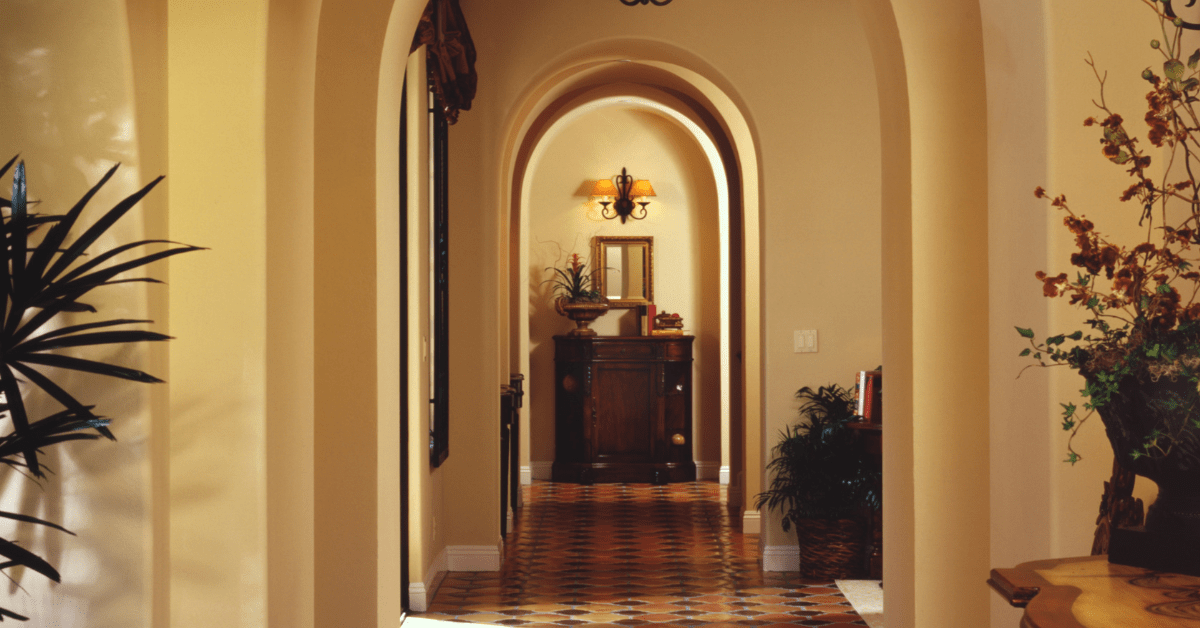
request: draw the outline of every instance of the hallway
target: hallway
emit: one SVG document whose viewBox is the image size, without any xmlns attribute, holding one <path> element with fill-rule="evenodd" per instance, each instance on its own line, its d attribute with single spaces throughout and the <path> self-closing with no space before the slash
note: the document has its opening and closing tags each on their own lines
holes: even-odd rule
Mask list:
<svg viewBox="0 0 1200 628">
<path fill-rule="evenodd" d="M 714 628 L 718 626 L 818 626 L 840 628 L 865 625 L 832 582 L 801 582 L 796 572 L 761 572 L 757 560 L 758 535 L 745 535 L 733 529 L 725 501 L 725 487 L 709 481 L 660 486 L 608 484 L 590 486 L 537 482 L 525 489 L 526 504 L 508 537 L 505 560 L 500 573 L 449 572 L 423 618 L 534 628 L 554 626 L 617 626 L 665 625 Z"/>
</svg>

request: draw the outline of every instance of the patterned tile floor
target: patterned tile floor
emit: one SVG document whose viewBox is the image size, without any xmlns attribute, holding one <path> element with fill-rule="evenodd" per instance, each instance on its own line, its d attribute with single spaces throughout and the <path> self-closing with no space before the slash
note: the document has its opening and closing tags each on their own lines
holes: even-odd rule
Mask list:
<svg viewBox="0 0 1200 628">
<path fill-rule="evenodd" d="M 534 628 L 554 626 L 617 627 L 660 625 L 715 628 L 719 626 L 817 626 L 841 628 L 866 626 L 832 582 L 801 581 L 796 572 L 762 572 L 758 563 L 758 535 L 744 535 L 734 528 L 725 500 L 724 488 L 710 481 L 656 486 L 641 484 L 600 484 L 592 486 L 537 482 L 525 492 L 525 507 L 520 511 L 515 529 L 508 534 L 505 560 L 501 572 L 450 572 L 445 578 L 424 618 Z"/>
</svg>

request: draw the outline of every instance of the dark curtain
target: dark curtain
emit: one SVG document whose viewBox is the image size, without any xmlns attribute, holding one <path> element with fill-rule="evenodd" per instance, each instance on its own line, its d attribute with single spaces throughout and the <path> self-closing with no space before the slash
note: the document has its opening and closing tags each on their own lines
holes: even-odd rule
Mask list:
<svg viewBox="0 0 1200 628">
<path fill-rule="evenodd" d="M 449 124 L 455 124 L 459 111 L 469 110 L 476 91 L 477 77 L 475 70 L 476 51 L 458 0 L 430 0 L 421 18 L 410 50 L 410 54 L 422 45 L 427 45 L 429 75 L 437 106 Z"/>
</svg>

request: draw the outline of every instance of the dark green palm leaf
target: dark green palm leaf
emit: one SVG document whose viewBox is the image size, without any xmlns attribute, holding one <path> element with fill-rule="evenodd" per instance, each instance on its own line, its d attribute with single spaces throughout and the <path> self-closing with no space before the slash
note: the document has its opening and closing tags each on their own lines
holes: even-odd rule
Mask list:
<svg viewBox="0 0 1200 628">
<path fill-rule="evenodd" d="M 78 237 L 56 261 L 44 275 L 43 279 L 48 282 L 52 281 L 74 263 L 86 250 L 90 246 L 120 218 L 127 212 L 165 177 L 160 176 L 137 192 L 124 199 L 98 219 L 85 233 Z"/>
<path fill-rule="evenodd" d="M 55 523 L 34 517 L 5 511 L 0 511 L 0 518 L 6 518 L 14 520 L 42 525 L 48 527 L 64 532 L 73 536 L 77 536 L 73 532 Z"/>
<path fill-rule="evenodd" d="M 115 174 L 119 164 L 115 164 L 103 176 L 61 219 L 49 232 L 36 249 L 29 263 L 30 276 L 41 278 L 54 253 L 59 252 L 70 230 L 74 225 L 82 211 L 87 204 L 107 181 Z"/>
<path fill-rule="evenodd" d="M 193 250 L 201 249 L 203 247 L 192 247 L 175 241 L 154 239 L 156 240 L 144 240 L 135 242 L 120 246 L 92 257 L 89 261 L 76 267 L 61 277 L 60 281 L 68 281 L 96 267 L 100 264 L 126 251 L 143 246 L 153 244 L 159 244 L 176 245 L 182 248 L 187 248 Z"/>
<path fill-rule="evenodd" d="M 29 429 L 29 422 L 19 387 L 18 382 L 7 363 L 0 363 L 0 392 L 4 393 L 13 425 L 13 433 L 19 435 Z M 35 449 L 31 448 L 23 452 L 27 466 L 34 475 L 40 477 L 41 473 Z"/>
<path fill-rule="evenodd" d="M 80 332 L 107 327 L 135 324 L 147 324 L 153 322 L 146 319 L 112 319 L 114 320 L 103 321 L 69 326 L 56 329 L 32 337 L 29 341 L 50 339 L 58 336 L 75 334 Z"/>
<path fill-rule="evenodd" d="M 112 331 L 75 334 L 46 339 L 30 339 L 9 350 L 10 358 L 20 361 L 25 354 L 63 348 L 149 341 L 157 341 L 170 340 L 170 336 L 144 330 L 122 330 Z"/>
<path fill-rule="evenodd" d="M 83 275 L 68 281 L 59 281 L 48 284 L 44 290 L 41 296 L 46 297 L 63 297 L 71 294 L 80 295 L 97 286 L 103 285 L 117 275 L 175 255 L 203 249 L 199 247 L 180 247 L 151 254 L 126 262 L 95 271 L 89 274 Z"/>
<path fill-rule="evenodd" d="M 39 364 L 72 370 L 97 374 L 146 383 L 162 383 L 162 380 L 138 370 L 100 362 L 70 356 L 51 354 L 29 354 L 21 357 L 19 362 L 26 363 Z"/>
<path fill-rule="evenodd" d="M 43 422 L 58 419 L 63 420 L 69 418 L 90 423 L 85 427 L 93 427 L 101 434 L 111 440 L 117 440 L 107 427 L 108 421 L 96 416 L 91 412 L 92 408 L 84 405 L 50 379 L 36 369 L 18 362 L 13 362 L 11 366 L 23 375 L 32 383 L 47 393 L 65 408 L 63 412 L 41 420 Z"/>
<path fill-rule="evenodd" d="M 47 577 L 56 582 L 60 582 L 61 578 L 57 570 L 42 558 L 8 540 L 0 538 L 0 556 L 7 558 L 15 565 L 22 565 Z"/>
</svg>

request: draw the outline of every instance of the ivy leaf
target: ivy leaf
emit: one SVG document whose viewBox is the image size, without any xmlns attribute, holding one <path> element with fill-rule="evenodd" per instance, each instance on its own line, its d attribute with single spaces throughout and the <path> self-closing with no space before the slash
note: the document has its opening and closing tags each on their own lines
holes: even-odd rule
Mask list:
<svg viewBox="0 0 1200 628">
<path fill-rule="evenodd" d="M 1069 417 L 1076 412 L 1076 406 L 1072 403 L 1065 404 L 1060 404 L 1064 409 L 1063 417 Z"/>
<path fill-rule="evenodd" d="M 1022 337 L 1033 339 L 1034 337 L 1034 332 L 1030 329 L 1017 327 L 1015 328 Z"/>
<path fill-rule="evenodd" d="M 1076 331 L 1066 337 L 1072 340 L 1077 341 L 1081 339 L 1083 335 L 1083 331 Z"/>
<path fill-rule="evenodd" d="M 1024 357 L 1030 355 L 1031 353 L 1031 349 L 1029 348 L 1025 348 L 1019 355 L 1020 357 Z"/>
<path fill-rule="evenodd" d="M 1181 89 L 1185 91 L 1189 91 L 1194 90 L 1198 87 L 1200 87 L 1200 80 L 1194 78 L 1189 78 L 1181 84 Z"/>
<path fill-rule="evenodd" d="M 1200 61 L 1200 49 L 1197 49 L 1188 59 L 1187 64 L 1190 69 L 1195 69 Z"/>
<path fill-rule="evenodd" d="M 1146 349 L 1145 354 L 1146 352 L 1147 357 L 1154 358 L 1160 357 L 1159 356 L 1161 345 L 1159 344 L 1154 344 L 1154 345 Z"/>
<path fill-rule="evenodd" d="M 1170 59 L 1165 62 L 1163 66 L 1166 77 L 1173 81 L 1181 81 L 1186 71 L 1186 69 L 1183 63 L 1176 59 Z"/>
<path fill-rule="evenodd" d="M 1068 462 L 1074 465 L 1080 458 L 1075 452 L 1070 452 L 1067 459 L 1063 462 Z"/>
<path fill-rule="evenodd" d="M 1094 296 L 1087 301 L 1086 307 L 1090 309 L 1094 309 L 1099 303 L 1099 299 Z"/>
</svg>

